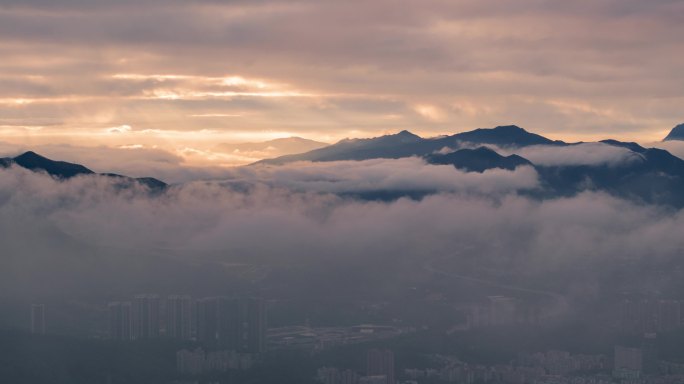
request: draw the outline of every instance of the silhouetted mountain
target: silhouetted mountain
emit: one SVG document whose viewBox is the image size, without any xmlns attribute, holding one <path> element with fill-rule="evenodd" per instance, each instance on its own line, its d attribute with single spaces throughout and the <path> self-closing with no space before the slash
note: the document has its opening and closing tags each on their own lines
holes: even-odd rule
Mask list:
<svg viewBox="0 0 684 384">
<path fill-rule="evenodd" d="M 457 168 L 470 172 L 484 172 L 485 170 L 497 168 L 509 170 L 513 170 L 517 167 L 523 165 L 532 165 L 531 162 L 517 155 L 512 155 L 505 157 L 486 147 L 480 147 L 476 149 L 464 149 L 446 154 L 434 154 L 426 157 L 426 161 L 431 164 L 441 164 L 443 165 L 450 164 Z"/>
<path fill-rule="evenodd" d="M 431 164 L 448 164 L 469 172 L 480 172 L 496 168 L 512 170 L 521 165 L 533 166 L 538 171 L 541 188 L 528 192 L 542 198 L 572 195 L 587 190 L 601 191 L 638 201 L 684 207 L 684 161 L 664 150 L 655 148 L 645 148 L 635 142 L 622 142 L 615 140 L 604 140 L 600 143 L 626 149 L 630 155 L 621 161 L 587 165 L 537 165 L 518 155 L 502 156 L 492 149 L 486 147 L 468 148 L 477 143 L 513 148 L 533 145 L 558 146 L 571 144 L 550 140 L 515 126 L 505 126 L 491 129 L 481 129 L 444 137 L 425 139 L 406 131 L 369 139 L 342 140 L 336 144 L 302 154 L 286 156 L 260 162 L 268 164 L 280 164 L 296 161 L 307 161 L 361 160 L 379 158 L 399 158 L 413 156 L 421 157 Z M 81 165 L 51 160 L 32 152 L 28 152 L 14 158 L 0 159 L 0 167 L 8 167 L 12 164 L 32 170 L 45 172 L 60 180 L 81 175 L 94 175 L 93 171 Z M 163 190 L 167 184 L 153 178 L 141 178 L 137 179 L 115 174 L 101 174 L 107 177 L 117 178 L 116 186 L 123 189 L 142 184 L 153 192 Z M 419 198 L 432 192 L 420 189 L 407 191 L 389 190 L 372 192 L 372 196 L 358 196 L 364 198 L 389 199 L 404 196 Z"/>
<path fill-rule="evenodd" d="M 51 160 L 35 153 L 36 152 L 28 151 L 12 159 L 13 163 L 30 170 L 39 171 L 44 171 L 53 176 L 60 178 L 68 178 L 84 174 L 93 174 L 94 172 L 84 166 L 67 162 Z"/>
<path fill-rule="evenodd" d="M 500 126 L 495 128 L 476 130 L 443 137 L 425 139 L 407 131 L 403 131 L 396 134 L 367 139 L 345 139 L 333 145 L 301 154 L 285 156 L 260 161 L 255 164 L 283 164 L 298 161 L 309 161 L 318 162 L 348 160 L 364 160 L 378 158 L 398 158 L 414 156 L 427 156 L 445 148 L 458 149 L 465 145 L 495 145 L 505 147 L 521 147 L 533 145 L 566 145 L 562 142 L 550 140 L 539 135 L 531 133 L 517 126 Z"/>
<path fill-rule="evenodd" d="M 672 129 L 669 134 L 665 137 L 663 141 L 684 140 L 684 124 L 679 124 Z"/>
<path fill-rule="evenodd" d="M 554 141 L 536 134 L 528 132 L 522 128 L 513 125 L 501 126 L 491 129 L 478 129 L 453 135 L 449 137 L 458 142 L 463 142 L 479 144 L 487 144 L 505 147 L 522 147 L 534 145 L 564 145 L 565 143 L 561 141 Z"/>
<path fill-rule="evenodd" d="M 608 140 L 602 140 L 599 142 L 606 144 L 618 147 L 626 148 L 634 152 L 639 153 L 644 153 L 647 149 L 634 142 L 621 142 L 616 140 L 610 139 L 606 139 Z"/>
<path fill-rule="evenodd" d="M 81 175 L 97 175 L 115 178 L 121 180 L 120 187 L 127 187 L 135 183 L 148 187 L 151 191 L 157 191 L 162 190 L 167 187 L 167 184 L 157 179 L 149 177 L 137 178 L 133 178 L 121 175 L 109 173 L 97 174 L 91 170 L 82 165 L 61 161 L 57 161 L 49 159 L 31 151 L 29 151 L 13 158 L 0 158 L 0 167 L 5 168 L 15 165 L 36 172 L 44 172 L 58 179 L 67 179 Z"/>
<path fill-rule="evenodd" d="M 283 164 L 298 161 L 312 161 L 316 162 L 323 161 L 357 160 L 363 160 L 377 158 L 399 158 L 425 154 L 425 151 L 431 152 L 431 149 L 437 147 L 431 146 L 426 150 L 426 140 L 414 134 L 407 131 L 402 131 L 396 134 L 389 135 L 368 139 L 345 139 L 333 145 L 300 154 L 284 156 L 273 159 L 267 159 L 256 163 L 275 164 Z"/>
<path fill-rule="evenodd" d="M 155 178 L 151 177 L 144 177 L 140 178 L 135 178 L 134 180 L 141 184 L 146 186 L 153 190 L 161 190 L 167 187 L 169 185 L 164 182 Z"/>
<path fill-rule="evenodd" d="M 152 191 L 158 192 L 164 190 L 168 185 L 160 180 L 150 177 L 134 178 L 122 175 L 110 173 L 103 173 L 98 175 L 109 177 L 117 180 L 116 186 L 119 188 L 126 188 L 130 187 L 134 184 L 142 185 L 148 188 Z"/>
<path fill-rule="evenodd" d="M 653 148 L 644 148 L 635 143 L 627 143 L 614 140 L 604 140 L 603 143 L 630 149 L 633 153 L 633 157 L 629 160 L 617 164 L 545 166 L 535 166 L 546 189 L 547 195 L 571 195 L 586 190 L 604 191 L 614 195 L 649 203 L 664 204 L 679 206 L 684 206 L 684 161 L 664 150 Z"/>
</svg>

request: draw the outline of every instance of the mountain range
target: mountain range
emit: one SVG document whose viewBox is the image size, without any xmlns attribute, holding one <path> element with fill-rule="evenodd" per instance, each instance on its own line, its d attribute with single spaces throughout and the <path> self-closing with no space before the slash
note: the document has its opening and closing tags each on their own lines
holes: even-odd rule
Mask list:
<svg viewBox="0 0 684 384">
<path fill-rule="evenodd" d="M 36 172 L 43 172 L 57 179 L 67 179 L 78 176 L 85 175 L 97 175 L 116 179 L 120 187 L 125 187 L 137 184 L 148 188 L 152 191 L 160 191 L 166 188 L 167 184 L 157 179 L 150 177 L 136 178 L 110 173 L 102 173 L 98 174 L 82 165 L 61 161 L 57 161 L 49 159 L 29 150 L 19 156 L 13 157 L 0 158 L 0 168 L 7 168 L 14 165 Z"/>
<path fill-rule="evenodd" d="M 493 145 L 501 147 L 523 147 L 533 145 L 566 145 L 566 143 L 551 140 L 544 137 L 527 131 L 514 125 L 509 125 L 488 129 L 478 129 L 453 135 L 434 138 L 423 138 L 405 130 L 395 134 L 368 139 L 345 139 L 333 145 L 300 154 L 290 155 L 260 161 L 255 164 L 283 164 L 298 161 L 315 161 L 364 160 L 378 158 L 398 158 L 414 156 L 424 156 L 450 148 L 455 149 L 468 145 Z"/>
<path fill-rule="evenodd" d="M 664 150 L 655 148 L 645 148 L 636 143 L 613 140 L 602 140 L 600 144 L 623 148 L 631 152 L 632 160 L 613 164 L 571 165 L 550 165 L 536 164 L 518 155 L 502 156 L 490 147 L 512 150 L 533 146 L 545 146 L 553 148 L 569 147 L 587 143 L 568 143 L 547 138 L 514 125 L 491 127 L 434 138 L 423 138 L 408 131 L 367 139 L 346 139 L 330 146 L 295 155 L 290 155 L 259 161 L 253 165 L 278 165 L 301 161 L 321 162 L 351 160 L 355 161 L 381 158 L 393 159 L 413 156 L 424 158 L 426 162 L 433 164 L 450 164 L 461 170 L 480 172 L 495 168 L 511 170 L 524 165 L 534 167 L 540 176 L 541 190 L 529 193 L 542 197 L 567 196 L 586 190 L 602 191 L 641 202 L 684 206 L 684 161 Z M 676 136 L 684 125 L 673 128 L 672 136 Z"/>
<path fill-rule="evenodd" d="M 483 128 L 447 136 L 424 138 L 407 131 L 368 139 L 346 139 L 334 144 L 299 154 L 293 154 L 259 161 L 251 166 L 275 166 L 300 161 L 320 162 L 335 161 L 356 161 L 374 159 L 395 159 L 407 157 L 419 157 L 429 164 L 448 165 L 467 172 L 484 172 L 491 169 L 513 170 L 521 166 L 533 167 L 539 176 L 540 186 L 537 190 L 523 192 L 534 197 L 547 198 L 572 195 L 586 190 L 601 191 L 639 202 L 684 207 L 684 161 L 665 150 L 656 148 L 646 148 L 636 143 L 613 140 L 604 140 L 593 144 L 623 148 L 629 156 L 627 161 L 581 164 L 569 164 L 537 163 L 517 154 L 503 155 L 496 151 L 512 152 L 530 147 L 559 151 L 587 143 L 568 143 L 547 138 L 513 125 Z M 0 158 L 0 167 L 19 166 L 31 170 L 44 172 L 58 179 L 66 179 L 81 175 L 94 175 L 93 171 L 82 165 L 48 159 L 33 152 L 28 152 L 13 158 Z M 132 178 L 120 175 L 104 173 L 98 175 L 120 179 L 122 186 L 137 184 L 145 186 L 154 191 L 161 191 L 167 187 L 166 183 L 153 178 Z M 421 197 L 413 191 L 382 191 L 363 198 L 394 198 L 402 196 Z M 672 136 L 677 136 L 684 125 L 673 128 Z"/>
</svg>

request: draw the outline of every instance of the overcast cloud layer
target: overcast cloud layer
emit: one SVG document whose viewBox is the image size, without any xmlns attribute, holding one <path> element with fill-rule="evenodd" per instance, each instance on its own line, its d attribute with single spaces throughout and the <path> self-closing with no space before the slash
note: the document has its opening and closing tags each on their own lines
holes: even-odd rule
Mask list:
<svg viewBox="0 0 684 384">
<path fill-rule="evenodd" d="M 173 188 L 163 196 L 153 197 L 135 190 L 118 191 L 106 178 L 87 176 L 61 182 L 22 169 L 0 170 L 0 239 L 3 245 L 4 294 L 38 295 L 41 289 L 57 286 L 78 291 L 86 284 L 94 292 L 106 285 L 91 272 L 59 280 L 56 270 L 78 271 L 89 268 L 108 272 L 104 276 L 122 286 L 132 282 L 120 278 L 122 271 L 110 272 L 101 268 L 122 258 L 132 274 L 169 279 L 155 267 L 139 269 L 147 252 L 160 251 L 161 255 L 191 262 L 214 251 L 226 263 L 237 258 L 242 263 L 281 263 L 291 266 L 309 262 L 319 266 L 316 273 L 327 273 L 324 268 L 352 268 L 350 279 L 362 278 L 355 275 L 392 262 L 393 267 L 412 266 L 402 273 L 411 275 L 434 263 L 457 263 L 474 260 L 488 271 L 500 271 L 535 280 L 548 276 L 565 276 L 571 286 L 582 287 L 581 295 L 593 294 L 600 274 L 620 266 L 672 262 L 684 249 L 681 229 L 684 224 L 684 213 L 652 206 L 637 205 L 600 193 L 584 193 L 574 197 L 539 201 L 520 196 L 518 192 L 536 185 L 535 172 L 526 166 L 515 170 L 465 174 L 449 167 L 428 166 L 417 159 L 361 162 L 355 167 L 342 163 L 247 169 L 225 181 L 191 183 Z M 401 199 L 391 202 L 364 201 L 327 192 L 362 191 L 404 188 L 442 191 L 421 200 Z M 399 283 L 403 276 L 395 268 L 385 281 Z M 100 249 L 113 249 L 102 265 Z M 34 284 L 43 274 L 51 283 Z M 671 282 L 656 280 L 654 290 Z M 315 277 L 302 275 L 303 283 Z M 631 289 L 642 289 L 634 281 Z M 397 168 L 407 174 L 397 176 Z M 86 283 L 80 279 L 96 279 Z"/>
<path fill-rule="evenodd" d="M 192 164 L 235 164 L 248 161 L 206 153 L 220 142 L 256 141 L 294 134 L 331 143 L 343 137 L 373 136 L 406 128 L 426 136 L 513 123 L 557 139 L 588 141 L 608 137 L 649 142 L 664 137 L 670 128 L 683 120 L 684 58 L 684 2 L 680 0 L 516 1 L 470 1 L 410 0 L 398 4 L 392 1 L 168 1 L 0 0 L 0 131 L 4 140 L 29 145 L 60 143 L 161 148 Z"/>
</svg>

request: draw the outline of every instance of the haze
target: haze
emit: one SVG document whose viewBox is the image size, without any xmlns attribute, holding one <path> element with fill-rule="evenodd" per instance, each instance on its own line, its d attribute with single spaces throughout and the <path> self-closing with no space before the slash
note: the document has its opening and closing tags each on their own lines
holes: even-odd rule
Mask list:
<svg viewBox="0 0 684 384">
<path fill-rule="evenodd" d="M 0 0 L 0 383 L 25 384 L 683 384 L 684 373 L 684 0 L 404 0 L 339 1 L 317 0 Z"/>
</svg>

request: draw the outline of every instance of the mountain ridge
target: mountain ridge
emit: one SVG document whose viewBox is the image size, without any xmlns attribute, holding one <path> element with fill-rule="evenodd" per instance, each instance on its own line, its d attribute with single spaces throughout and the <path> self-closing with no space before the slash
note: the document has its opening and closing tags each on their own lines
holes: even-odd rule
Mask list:
<svg viewBox="0 0 684 384">
<path fill-rule="evenodd" d="M 300 161 L 310 161 L 317 162 L 347 160 L 364 160 L 376 158 L 397 158 L 415 156 L 426 156 L 446 148 L 456 149 L 468 144 L 479 146 L 485 145 L 512 146 L 521 147 L 535 145 L 568 145 L 564 142 L 551 140 L 540 135 L 529 132 L 515 125 L 506 125 L 493 128 L 480 128 L 470 131 L 434 138 L 423 138 L 408 131 L 404 130 L 394 134 L 365 139 L 345 139 L 329 146 L 300 154 L 290 155 L 261 160 L 252 164 L 268 164 L 277 165 Z"/>
<path fill-rule="evenodd" d="M 530 166 L 538 173 L 541 188 L 537 191 L 528 193 L 540 198 L 553 198 L 573 195 L 586 190 L 604 191 L 610 194 L 646 203 L 652 203 L 684 207 L 684 161 L 665 150 L 656 148 L 646 148 L 636 143 L 609 139 L 598 142 L 605 145 L 622 148 L 633 155 L 615 162 L 581 164 L 565 163 L 553 165 L 535 162 L 516 154 L 505 156 L 498 153 L 496 147 L 505 148 L 537 146 L 555 148 L 578 146 L 586 143 L 568 143 L 548 139 L 515 126 L 500 126 L 495 128 L 475 130 L 452 135 L 426 139 L 405 130 L 394 134 L 366 139 L 346 139 L 330 146 L 300 154 L 281 157 L 279 161 L 273 162 L 264 161 L 259 164 L 285 164 L 303 159 L 310 161 L 362 160 L 384 158 L 420 157 L 428 164 L 451 165 L 465 172 L 484 172 L 490 169 L 503 169 L 512 171 L 521 166 Z M 51 160 L 29 151 L 15 158 L 0 158 L 0 167 L 18 166 L 38 172 L 44 172 L 57 179 L 66 179 L 77 176 L 94 174 L 118 179 L 123 187 L 135 183 L 146 186 L 154 191 L 163 190 L 168 185 L 154 178 L 131 178 L 111 173 L 97 174 L 83 165 Z M 402 191 L 389 190 L 375 195 L 396 198 L 402 196 Z"/>
<path fill-rule="evenodd" d="M 123 183 L 120 187 L 125 187 L 125 184 L 136 183 L 147 187 L 153 191 L 157 191 L 165 189 L 168 185 L 164 182 L 155 178 L 151 177 L 132 178 L 127 176 L 110 173 L 97 173 L 82 165 L 70 162 L 53 160 L 38 154 L 32 151 L 27 151 L 15 157 L 10 157 L 0 158 L 0 168 L 8 168 L 14 165 L 35 172 L 44 172 L 52 177 L 60 180 L 64 180 L 79 176 L 95 175 L 114 178 Z"/>
<path fill-rule="evenodd" d="M 684 123 L 683 123 L 674 127 L 669 133 L 663 140 L 664 141 L 684 141 Z"/>
<path fill-rule="evenodd" d="M 464 170 L 468 172 L 477 172 L 481 173 L 487 170 L 495 168 L 509 170 L 513 170 L 520 166 L 526 165 L 533 166 L 532 162 L 520 156 L 516 155 L 503 156 L 491 149 L 486 147 L 480 147 L 473 149 L 462 149 L 445 154 L 435 154 L 427 156 L 426 160 L 429 164 L 452 165 L 456 168 Z"/>
<path fill-rule="evenodd" d="M 420 157 L 430 164 L 448 164 L 467 172 L 482 172 L 495 168 L 512 170 L 522 165 L 528 165 L 534 168 L 540 176 L 541 192 L 535 192 L 539 198 L 570 196 L 585 190 L 605 191 L 614 195 L 646 203 L 666 204 L 684 207 L 684 161 L 665 150 L 654 148 L 646 148 L 636 143 L 607 139 L 598 142 L 607 145 L 623 148 L 634 154 L 634 161 L 623 161 L 616 163 L 580 165 L 565 164 L 555 165 L 541 165 L 517 155 L 503 156 L 487 146 L 510 149 L 534 146 L 565 147 L 581 145 L 586 143 L 568 143 L 557 140 L 552 140 L 514 125 L 507 125 L 493 128 L 485 128 L 434 138 L 424 138 L 406 131 L 368 139 L 343 140 L 330 146 L 301 154 L 263 160 L 251 165 L 280 165 L 298 161 L 322 162 L 343 160 L 354 161 L 382 158 L 393 159 L 405 157 Z"/>
</svg>

